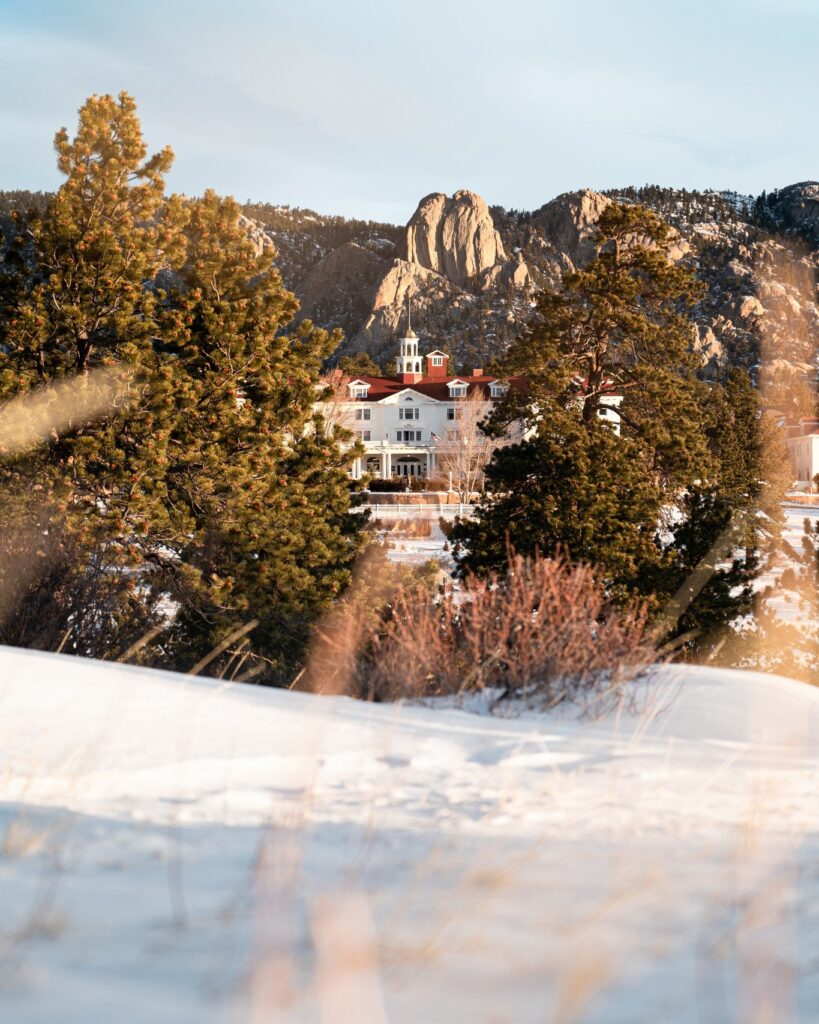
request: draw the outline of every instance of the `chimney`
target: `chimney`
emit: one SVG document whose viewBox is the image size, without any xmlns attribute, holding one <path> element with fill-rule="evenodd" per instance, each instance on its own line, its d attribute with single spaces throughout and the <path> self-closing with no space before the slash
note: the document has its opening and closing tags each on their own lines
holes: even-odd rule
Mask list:
<svg viewBox="0 0 819 1024">
<path fill-rule="evenodd" d="M 472 369 L 472 377 L 481 377 L 484 375 L 484 371 L 483 367 L 477 367 Z"/>
</svg>

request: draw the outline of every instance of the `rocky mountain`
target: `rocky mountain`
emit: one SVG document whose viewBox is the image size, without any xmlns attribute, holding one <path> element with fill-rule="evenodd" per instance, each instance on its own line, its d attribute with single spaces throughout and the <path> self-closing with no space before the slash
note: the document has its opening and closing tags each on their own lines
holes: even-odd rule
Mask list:
<svg viewBox="0 0 819 1024">
<path fill-rule="evenodd" d="M 587 262 L 594 254 L 595 224 L 610 201 L 644 203 L 668 221 L 680 236 L 674 257 L 689 262 L 706 285 L 706 295 L 696 312 L 696 334 L 692 339 L 706 374 L 719 374 L 728 364 L 746 367 L 759 378 L 775 378 L 775 404 L 792 411 L 810 411 L 819 351 L 819 307 L 816 284 L 819 261 L 819 182 L 802 182 L 756 197 L 727 192 L 698 192 L 649 186 L 599 193 L 587 189 L 560 195 L 533 211 L 504 210 L 465 188 L 450 196 L 436 192 L 423 198 L 405 226 L 324 216 L 313 211 L 266 204 L 245 204 L 248 230 L 257 248 L 274 246 L 284 281 L 301 298 L 301 316 L 344 331 L 343 352 L 366 351 L 383 363 L 393 354 L 396 340 L 405 327 L 407 298 L 412 301 L 414 327 L 431 346 L 445 348 L 461 366 L 481 365 L 504 350 L 527 322 L 537 290 L 559 287 L 562 274 Z M 11 210 L 43 205 L 48 197 L 41 193 L 0 193 L 0 218 Z"/>
<path fill-rule="evenodd" d="M 301 314 L 324 326 L 340 325 L 346 334 L 345 351 L 367 351 L 383 361 L 391 355 L 397 335 L 405 324 L 407 298 L 412 300 L 413 314 L 426 335 L 435 338 L 461 360 L 482 360 L 486 352 L 503 350 L 524 321 L 531 301 L 532 278 L 518 247 L 507 248 L 484 200 L 473 192 L 463 189 L 450 198 L 437 192 L 422 200 L 406 228 L 387 231 L 384 226 L 359 222 L 347 241 L 336 247 L 323 246 L 312 226 L 321 223 L 321 218 L 306 222 L 302 212 L 283 228 L 267 228 L 279 252 L 279 260 L 285 280 L 294 288 L 302 303 Z M 303 270 L 301 278 L 293 272 L 288 255 L 295 251 Z M 307 235 L 313 243 L 313 261 L 305 260 L 309 243 L 294 240 Z"/>
<path fill-rule="evenodd" d="M 460 190 L 450 198 L 442 193 L 433 193 L 422 199 L 407 226 L 407 261 L 425 268 L 443 276 L 459 287 L 476 286 L 483 289 L 489 283 L 488 277 L 495 268 L 506 261 L 503 243 L 486 204 L 480 196 L 467 190 Z"/>
<path fill-rule="evenodd" d="M 696 192 L 647 186 L 601 193 L 585 190 L 564 194 L 529 212 L 490 207 L 476 193 L 462 189 L 450 197 L 436 192 L 422 199 L 405 228 L 348 221 L 293 210 L 289 222 L 266 228 L 276 246 L 283 273 L 302 301 L 302 314 L 325 326 L 341 325 L 346 335 L 343 351 L 365 350 L 381 361 L 389 356 L 405 323 L 406 300 L 411 297 L 415 327 L 436 346 L 448 349 L 459 363 L 484 362 L 503 351 L 528 318 L 537 289 L 558 287 L 562 274 L 587 262 L 594 254 L 595 224 L 610 201 L 644 203 L 666 219 L 680 236 L 673 256 L 692 264 L 708 289 L 696 315 L 696 335 L 691 342 L 700 353 L 705 374 L 717 374 L 728 364 L 785 375 L 796 389 L 815 379 L 819 337 L 816 278 L 819 261 L 819 183 L 803 182 L 757 198 L 729 192 Z M 338 245 L 328 244 L 329 227 L 348 236 Z"/>
</svg>

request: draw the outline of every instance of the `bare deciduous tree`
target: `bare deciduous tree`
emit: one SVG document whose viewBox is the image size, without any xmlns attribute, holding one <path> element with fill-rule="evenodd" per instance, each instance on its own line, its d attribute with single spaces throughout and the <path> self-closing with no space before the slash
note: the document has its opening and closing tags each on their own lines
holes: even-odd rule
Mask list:
<svg viewBox="0 0 819 1024">
<path fill-rule="evenodd" d="M 348 378 L 337 368 L 333 368 L 321 376 L 319 391 L 323 399 L 319 410 L 325 423 L 325 427 L 330 433 L 336 426 L 346 429 L 350 429 L 350 425 L 345 414 L 344 403 L 350 400 L 347 385 Z"/>
<path fill-rule="evenodd" d="M 473 388 L 466 397 L 457 401 L 455 409 L 456 417 L 450 424 L 445 437 L 436 452 L 439 473 L 445 477 L 451 474 L 452 486 L 457 492 L 462 502 L 468 502 L 473 494 L 482 489 L 485 469 L 495 450 L 513 439 L 508 435 L 501 437 L 491 437 L 481 429 L 481 425 L 489 415 L 491 404 L 479 388 Z"/>
</svg>

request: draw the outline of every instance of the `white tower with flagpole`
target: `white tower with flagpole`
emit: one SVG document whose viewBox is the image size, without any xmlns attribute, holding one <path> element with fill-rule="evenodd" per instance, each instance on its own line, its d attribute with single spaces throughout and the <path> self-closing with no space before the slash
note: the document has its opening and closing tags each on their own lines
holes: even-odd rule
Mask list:
<svg viewBox="0 0 819 1024">
<path fill-rule="evenodd" d="M 419 340 L 417 335 L 413 332 L 411 324 L 411 299 L 407 296 L 407 332 L 400 340 L 399 354 L 396 358 L 396 373 L 402 380 L 416 382 L 422 378 L 422 361 L 418 350 Z"/>
</svg>

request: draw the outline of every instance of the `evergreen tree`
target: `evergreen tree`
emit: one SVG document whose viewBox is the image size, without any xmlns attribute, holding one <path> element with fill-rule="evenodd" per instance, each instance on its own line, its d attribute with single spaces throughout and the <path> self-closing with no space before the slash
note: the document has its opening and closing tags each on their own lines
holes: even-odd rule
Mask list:
<svg viewBox="0 0 819 1024">
<path fill-rule="evenodd" d="M 713 387 L 704 431 L 718 469 L 711 481 L 697 480 L 690 485 L 680 499 L 682 514 L 671 549 L 675 559 L 672 581 L 684 589 L 692 585 L 694 568 L 710 558 L 712 572 L 702 588 L 687 607 L 675 628 L 677 635 L 690 635 L 688 646 L 692 653 L 710 652 L 725 640 L 721 628 L 732 618 L 751 612 L 754 604 L 753 583 L 762 569 L 768 566 L 781 534 L 784 517 L 781 504 L 789 481 L 789 459 L 781 433 L 770 418 L 762 414 L 760 396 L 743 370 L 731 370 L 723 385 Z"/>
<path fill-rule="evenodd" d="M 631 440 L 618 438 L 604 422 L 585 423 L 571 411 L 553 410 L 530 439 L 498 449 L 486 470 L 486 489 L 473 519 L 458 522 L 452 530 L 460 569 L 485 574 L 505 568 L 511 547 L 519 553 L 552 555 L 560 548 L 573 559 L 604 567 L 609 585 L 625 596 L 652 566 L 657 573 L 665 562 L 655 539 L 660 508 L 660 494 Z"/>
<path fill-rule="evenodd" d="M 52 647 L 55 635 L 71 635 L 66 649 L 97 656 L 119 653 L 152 626 L 163 627 L 155 641 L 141 649 L 141 660 L 187 668 L 238 627 L 259 620 L 241 654 L 245 667 L 275 680 L 297 660 L 313 618 L 345 585 L 361 540 L 350 503 L 340 428 L 326 428 L 314 405 L 321 398 L 320 367 L 340 339 L 304 323 L 289 331 L 298 303 L 282 284 L 269 251 L 258 255 L 239 221 L 239 205 L 208 192 L 201 200 L 164 199 L 164 176 L 172 160 L 169 149 L 148 160 L 133 100 L 123 93 L 119 98 L 93 97 L 81 108 L 78 135 L 71 141 L 63 129 L 54 140 L 66 181 L 41 219 L 21 226 L 20 239 L 8 242 L 20 255 L 3 291 L 0 391 L 5 399 L 74 375 L 78 391 L 96 386 L 98 368 L 112 367 L 123 378 L 120 399 L 97 423 L 69 417 L 68 427 L 32 452 L 8 454 L 0 463 L 4 493 L 0 516 L 0 534 L 8 545 L 33 513 L 49 543 L 32 543 L 31 572 L 0 626 L 3 641 Z M 19 569 L 7 550 L 0 567 L 8 578 Z M 233 650 L 211 664 L 210 671 L 223 671 Z"/>
<path fill-rule="evenodd" d="M 338 362 L 338 369 L 347 376 L 354 377 L 379 377 L 383 376 L 382 370 L 369 353 L 365 352 L 359 352 L 342 356 Z"/>
<path fill-rule="evenodd" d="M 180 199 L 164 200 L 164 175 L 173 161 L 169 148 L 148 158 L 133 100 L 124 93 L 119 98 L 91 97 L 81 109 L 77 134 L 72 141 L 64 128 L 55 137 L 58 165 L 66 179 L 41 216 L 16 219 L 14 231 L 5 240 L 8 273 L 4 274 L 0 323 L 0 398 L 7 399 L 74 377 L 78 398 L 98 387 L 93 368 L 123 367 L 122 405 L 138 402 L 153 365 L 156 295 L 144 286 L 165 268 L 182 262 L 185 213 Z M 0 465 L 3 498 L 0 507 L 0 539 L 6 548 L 2 586 L 8 587 L 25 564 L 29 581 L 2 625 L 3 642 L 53 647 L 54 637 L 71 631 L 71 649 L 90 654 L 104 653 L 112 642 L 127 645 L 157 621 L 148 602 L 138 592 L 132 571 L 139 560 L 129 544 L 116 541 L 124 526 L 112 498 L 130 487 L 118 450 L 119 415 L 96 424 L 69 414 L 64 431 L 52 430 L 50 445 L 3 459 Z M 38 523 L 37 536 L 23 530 L 24 523 Z M 78 409 L 96 404 L 92 398 L 78 402 Z M 27 557 L 13 558 L 17 545 Z"/>
<path fill-rule="evenodd" d="M 676 238 L 665 223 L 645 207 L 609 205 L 598 222 L 597 255 L 586 268 L 564 275 L 560 291 L 541 294 L 533 323 L 499 363 L 499 375 L 525 374 L 529 383 L 525 392 L 511 390 L 500 412 L 505 419 L 518 418 L 535 429 L 552 408 L 576 408 L 585 424 L 596 423 L 608 394 L 621 393 L 624 397 L 620 410 L 623 435 L 637 442 L 651 471 L 666 484 L 684 482 L 707 467 L 710 456 L 700 428 L 708 392 L 696 378 L 697 362 L 691 350 L 692 328 L 690 314 L 702 291 L 690 269 L 669 259 Z"/>
<path fill-rule="evenodd" d="M 747 376 L 710 389 L 698 380 L 691 348 L 691 311 L 700 291 L 691 271 L 669 259 L 673 237 L 666 225 L 647 209 L 611 205 L 600 218 L 596 256 L 585 269 L 566 274 L 561 291 L 541 296 L 535 322 L 496 368 L 501 375 L 523 374 L 529 381 L 526 391 L 511 391 L 496 412 L 492 429 L 500 430 L 515 419 L 529 429 L 528 440 L 498 452 L 487 470 L 489 489 L 473 521 L 459 523 L 454 532 L 461 568 L 482 571 L 501 567 L 509 544 L 523 554 L 566 546 L 572 558 L 593 561 L 613 589 L 622 594 L 636 592 L 649 596 L 666 635 L 695 634 L 701 648 L 731 619 L 750 607 L 752 578 L 757 571 L 757 512 L 763 507 L 774 535 L 778 518 L 776 488 L 768 500 L 762 493 L 765 424 Z M 618 438 L 599 416 L 611 394 L 620 392 L 622 436 Z M 704 579 L 691 578 L 695 568 L 713 562 Z M 733 560 L 733 550 L 744 543 L 746 557 Z"/>
<path fill-rule="evenodd" d="M 297 312 L 296 298 L 284 289 L 270 254 L 257 255 L 239 220 L 240 206 L 208 192 L 192 209 L 187 233 L 189 248 L 180 286 L 168 295 L 162 315 L 162 334 L 175 357 L 163 366 L 172 376 L 173 428 L 162 441 L 168 536 L 160 533 L 151 559 L 168 577 L 170 592 L 181 606 L 170 640 L 174 664 L 184 665 L 192 650 L 204 653 L 245 618 L 261 620 L 251 639 L 257 668 L 267 664 L 273 677 L 298 659 L 315 616 L 346 588 L 352 562 L 360 549 L 359 517 L 351 513 L 347 469 L 354 452 L 344 452 L 338 443 L 347 436 L 339 426 L 327 426 L 315 408 L 322 363 L 341 340 L 304 322 L 293 332 L 281 332 Z"/>
</svg>

